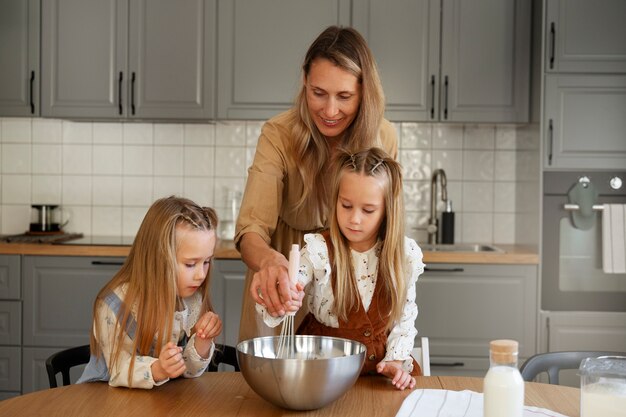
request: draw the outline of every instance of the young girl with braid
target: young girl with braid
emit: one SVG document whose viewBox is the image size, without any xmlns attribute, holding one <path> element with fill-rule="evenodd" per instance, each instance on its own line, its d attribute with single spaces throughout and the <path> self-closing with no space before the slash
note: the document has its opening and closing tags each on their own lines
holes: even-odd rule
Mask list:
<svg viewBox="0 0 626 417">
<path fill-rule="evenodd" d="M 415 321 L 418 311 L 415 301 L 417 280 L 424 268 L 421 250 L 415 241 L 404 235 L 404 217 L 401 166 L 378 147 L 354 153 L 340 149 L 332 176 L 330 229 L 322 234 L 305 234 L 296 287 L 300 293 L 296 301 L 291 301 L 290 311 L 298 310 L 305 295 L 309 313 L 296 332 L 300 334 L 341 337 L 359 341 L 366 345 L 367 352 L 362 374 L 378 373 L 387 376 L 398 389 L 413 388 L 415 384 L 414 376 L 422 374 L 419 366 L 410 356 L 416 334 Z M 273 316 L 262 303 L 256 306 L 268 326 L 274 327 L 281 323 L 285 316 Z"/>
<path fill-rule="evenodd" d="M 140 227 L 124 265 L 108 284 L 98 293 L 94 306 L 94 316 L 90 347 L 91 359 L 78 382 L 108 381 L 109 385 L 148 389 L 165 383 L 171 378 L 182 376 L 189 378 L 200 376 L 209 364 L 215 349 L 214 338 L 220 334 L 222 326 L 221 320 L 212 310 L 209 293 L 210 268 L 216 243 L 217 216 L 213 209 L 199 206 L 188 199 L 169 197 L 155 201 L 149 209 Z"/>
</svg>

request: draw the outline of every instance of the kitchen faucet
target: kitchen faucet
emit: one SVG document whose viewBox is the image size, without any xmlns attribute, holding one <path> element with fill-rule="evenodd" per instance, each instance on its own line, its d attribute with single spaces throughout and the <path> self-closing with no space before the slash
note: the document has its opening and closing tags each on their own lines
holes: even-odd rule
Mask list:
<svg viewBox="0 0 626 417">
<path fill-rule="evenodd" d="M 447 193 L 447 180 L 445 172 L 443 169 L 436 169 L 433 173 L 431 179 L 430 211 L 430 216 L 427 227 L 428 239 L 429 244 L 438 244 L 438 231 L 439 229 L 436 209 L 437 187 L 437 180 L 439 177 L 441 184 L 441 199 L 445 204 L 448 200 Z"/>
</svg>

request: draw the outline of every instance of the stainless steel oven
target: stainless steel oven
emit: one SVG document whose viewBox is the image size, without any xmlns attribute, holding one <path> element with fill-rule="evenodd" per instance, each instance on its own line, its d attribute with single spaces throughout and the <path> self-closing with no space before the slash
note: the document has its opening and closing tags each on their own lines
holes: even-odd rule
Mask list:
<svg viewBox="0 0 626 417">
<path fill-rule="evenodd" d="M 603 204 L 626 204 L 626 171 L 612 172 L 545 172 L 543 178 L 544 191 L 543 208 L 542 253 L 542 309 L 557 311 L 626 311 L 626 274 L 612 274 L 604 273 L 602 265 L 602 214 Z M 593 213 L 589 220 L 588 228 L 575 227 L 571 214 L 580 208 L 569 200 L 568 192 L 579 183 L 585 185 L 592 184 L 597 193 L 597 197 L 593 203 Z"/>
</svg>

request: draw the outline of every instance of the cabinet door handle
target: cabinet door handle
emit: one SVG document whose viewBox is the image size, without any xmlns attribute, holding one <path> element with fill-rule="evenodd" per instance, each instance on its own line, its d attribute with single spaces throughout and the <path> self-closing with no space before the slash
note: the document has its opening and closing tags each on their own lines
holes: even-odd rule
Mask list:
<svg viewBox="0 0 626 417">
<path fill-rule="evenodd" d="M 549 120 L 548 135 L 548 165 L 552 165 L 553 151 L 553 120 L 551 119 Z"/>
<path fill-rule="evenodd" d="M 123 114 L 122 92 L 123 73 L 124 72 L 119 71 L 118 86 L 118 114 L 121 115 Z"/>
<path fill-rule="evenodd" d="M 34 90 L 35 72 L 31 70 L 30 79 L 30 102 L 31 114 L 34 114 L 35 112 L 34 94 Z"/>
<path fill-rule="evenodd" d="M 443 363 L 439 363 L 431 362 L 431 367 L 462 367 L 466 365 L 462 362 Z"/>
<path fill-rule="evenodd" d="M 444 79 L 444 119 L 447 120 L 448 116 L 448 76 L 445 76 Z"/>
<path fill-rule="evenodd" d="M 431 80 L 430 84 L 431 88 L 431 102 L 430 115 L 430 119 L 433 120 L 435 116 L 435 81 L 436 83 L 435 75 L 431 75 Z"/>
<path fill-rule="evenodd" d="M 123 262 L 119 261 L 92 261 L 91 264 L 95 266 L 122 266 L 123 264 Z"/>
<path fill-rule="evenodd" d="M 135 115 L 135 84 L 136 76 L 135 72 L 132 72 L 131 79 L 131 111 L 132 115 Z"/>
<path fill-rule="evenodd" d="M 424 270 L 426 272 L 463 272 L 464 270 L 464 268 L 457 267 L 449 268 L 435 268 L 425 267 Z"/>
<path fill-rule="evenodd" d="M 554 68 L 555 52 L 555 23 L 551 21 L 550 36 L 550 53 L 549 64 L 549 68 L 552 69 Z"/>
</svg>

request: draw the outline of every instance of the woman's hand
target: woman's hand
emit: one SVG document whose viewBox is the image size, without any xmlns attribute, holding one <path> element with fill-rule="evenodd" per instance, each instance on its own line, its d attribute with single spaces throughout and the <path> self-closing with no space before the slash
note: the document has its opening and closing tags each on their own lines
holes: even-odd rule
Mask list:
<svg viewBox="0 0 626 417">
<path fill-rule="evenodd" d="M 186 369 L 186 367 L 182 355 L 182 347 L 178 347 L 172 342 L 168 342 L 160 352 L 158 360 L 152 363 L 151 368 L 153 378 L 155 382 L 159 382 L 169 378 L 175 378 L 181 375 Z"/>
<path fill-rule="evenodd" d="M 198 354 L 203 358 L 207 358 L 214 338 L 220 334 L 222 330 L 222 322 L 219 316 L 215 312 L 208 311 L 203 314 L 193 328 L 192 331 L 196 335 L 195 342 L 195 347 Z"/>
<path fill-rule="evenodd" d="M 299 294 L 302 290 L 297 288 L 296 285 L 291 283 L 288 273 L 288 260 L 281 254 L 277 252 L 274 259 L 264 263 L 260 270 L 253 275 L 252 281 L 250 287 L 250 293 L 253 299 L 258 303 L 264 306 L 271 315 L 275 317 L 284 315 L 288 311 L 296 311 L 301 306 L 302 298 Z"/>
<path fill-rule="evenodd" d="M 398 389 L 403 390 L 406 388 L 412 389 L 416 383 L 416 379 L 407 372 L 402 369 L 402 365 L 403 361 L 382 361 L 377 364 L 376 368 L 377 372 L 388 377 L 388 378 L 392 379 L 392 384 Z"/>
</svg>

